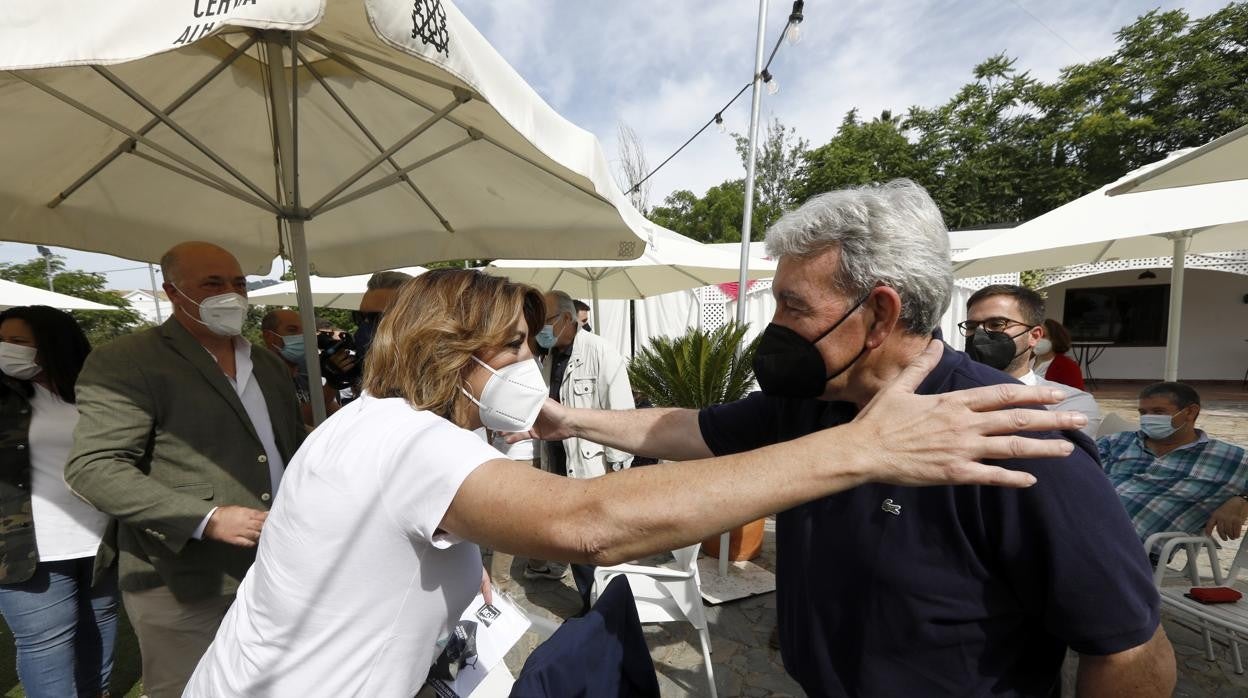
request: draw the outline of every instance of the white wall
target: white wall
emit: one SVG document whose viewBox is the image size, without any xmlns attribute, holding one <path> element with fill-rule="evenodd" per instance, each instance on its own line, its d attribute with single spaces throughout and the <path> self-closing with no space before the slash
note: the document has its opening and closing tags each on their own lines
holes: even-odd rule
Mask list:
<svg viewBox="0 0 1248 698">
<path fill-rule="evenodd" d="M 1248 276 L 1220 271 L 1189 269 L 1185 272 L 1178 375 L 1183 380 L 1241 380 L 1248 365 L 1248 306 L 1242 300 L 1248 292 Z M 1095 378 L 1150 380 L 1162 380 L 1165 351 L 1164 347 L 1109 347 L 1091 366 Z M 1045 288 L 1048 317 L 1062 320 L 1065 291 L 1072 288 L 1155 285 L 1170 283 L 1170 269 L 1154 269 L 1155 279 L 1139 280 L 1140 269 L 1084 277 Z"/>
</svg>

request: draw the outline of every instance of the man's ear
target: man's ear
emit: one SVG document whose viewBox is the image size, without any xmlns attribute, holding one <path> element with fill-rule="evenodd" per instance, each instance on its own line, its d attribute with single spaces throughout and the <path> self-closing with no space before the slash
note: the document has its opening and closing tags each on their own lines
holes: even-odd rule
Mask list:
<svg viewBox="0 0 1248 698">
<path fill-rule="evenodd" d="M 1037 342 L 1046 335 L 1043 325 L 1038 325 L 1030 329 L 1029 333 L 1031 338 L 1030 346 L 1034 347 Z"/>
<path fill-rule="evenodd" d="M 873 349 L 883 344 L 886 339 L 898 329 L 902 303 L 899 295 L 894 288 L 884 286 L 878 286 L 873 289 L 864 304 L 864 309 L 868 312 L 866 345 Z"/>
</svg>

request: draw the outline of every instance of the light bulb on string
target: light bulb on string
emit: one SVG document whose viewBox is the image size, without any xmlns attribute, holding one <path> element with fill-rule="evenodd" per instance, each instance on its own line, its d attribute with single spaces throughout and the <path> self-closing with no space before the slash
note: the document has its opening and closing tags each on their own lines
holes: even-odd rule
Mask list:
<svg viewBox="0 0 1248 698">
<path fill-rule="evenodd" d="M 795 45 L 801 42 L 802 34 L 800 27 L 804 19 L 804 0 L 795 0 L 790 14 L 788 20 L 788 25 L 785 32 L 785 40 L 791 45 Z"/>
<path fill-rule="evenodd" d="M 722 117 L 722 113 L 716 113 L 714 117 L 714 121 L 717 126 L 717 130 L 722 134 L 727 132 L 727 128 Z"/>
<path fill-rule="evenodd" d="M 767 93 L 770 95 L 778 94 L 779 88 L 778 82 L 770 72 L 764 69 L 761 75 L 763 81 L 767 87 Z"/>
<path fill-rule="evenodd" d="M 791 22 L 788 26 L 785 32 L 785 40 L 790 45 L 796 45 L 800 43 L 802 38 L 802 34 L 800 24 L 799 22 Z"/>
</svg>

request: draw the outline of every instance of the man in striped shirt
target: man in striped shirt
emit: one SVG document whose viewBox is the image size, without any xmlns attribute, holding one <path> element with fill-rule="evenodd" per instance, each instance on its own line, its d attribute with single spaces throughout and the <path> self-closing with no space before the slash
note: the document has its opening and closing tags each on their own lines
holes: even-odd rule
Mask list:
<svg viewBox="0 0 1248 698">
<path fill-rule="evenodd" d="M 1159 382 L 1146 387 L 1139 395 L 1140 429 L 1102 437 L 1096 441 L 1102 463 L 1141 539 L 1158 532 L 1175 531 L 1217 533 L 1227 540 L 1239 538 L 1248 515 L 1248 453 L 1243 448 L 1211 438 L 1194 426 L 1201 409 L 1199 394 L 1190 386 L 1176 382 Z"/>
</svg>

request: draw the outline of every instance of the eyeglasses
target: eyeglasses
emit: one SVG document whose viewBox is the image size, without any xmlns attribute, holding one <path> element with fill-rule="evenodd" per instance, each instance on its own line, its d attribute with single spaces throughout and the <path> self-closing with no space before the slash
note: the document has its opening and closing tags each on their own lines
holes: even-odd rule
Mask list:
<svg viewBox="0 0 1248 698">
<path fill-rule="evenodd" d="M 1005 317 L 992 317 L 984 320 L 968 320 L 958 323 L 958 327 L 966 337 L 972 336 L 978 328 L 982 327 L 989 332 L 1003 332 L 1010 327 L 1017 325 L 1031 327 L 1026 323 Z"/>
</svg>

